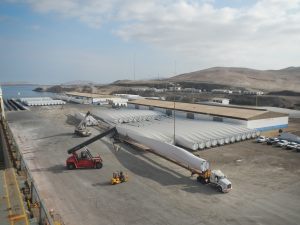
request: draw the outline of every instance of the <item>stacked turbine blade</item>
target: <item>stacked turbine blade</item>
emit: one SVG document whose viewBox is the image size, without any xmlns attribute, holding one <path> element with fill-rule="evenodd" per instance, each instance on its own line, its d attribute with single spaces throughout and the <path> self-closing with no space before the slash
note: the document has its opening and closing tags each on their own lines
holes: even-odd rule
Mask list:
<svg viewBox="0 0 300 225">
<path fill-rule="evenodd" d="M 63 101 L 61 100 L 53 100 L 52 98 L 48 97 L 33 97 L 29 98 L 20 98 L 20 101 L 24 104 L 28 106 L 47 106 L 56 105 L 60 105 L 67 104 Z"/>
<path fill-rule="evenodd" d="M 247 128 L 245 126 L 229 123 L 205 120 L 189 119 L 181 117 L 176 117 L 174 128 L 174 118 L 169 117 L 161 112 L 149 110 L 141 110 L 127 109 L 125 110 L 96 110 L 91 113 L 102 119 L 125 129 L 131 132 L 136 132 L 143 135 L 145 137 L 161 141 L 165 143 L 174 144 L 194 151 L 206 148 L 214 147 L 245 140 L 258 136 L 259 132 L 255 130 Z"/>
</svg>

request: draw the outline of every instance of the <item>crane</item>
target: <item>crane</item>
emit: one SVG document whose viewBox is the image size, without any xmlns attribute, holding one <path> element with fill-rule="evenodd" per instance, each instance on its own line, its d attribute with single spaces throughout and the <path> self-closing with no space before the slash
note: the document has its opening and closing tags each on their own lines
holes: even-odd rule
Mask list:
<svg viewBox="0 0 300 225">
<path fill-rule="evenodd" d="M 87 137 L 91 135 L 91 133 L 87 128 L 87 119 L 90 114 L 90 112 L 88 111 L 85 116 L 82 120 L 75 128 L 75 129 L 74 133 L 79 136 L 83 137 Z"/>
<path fill-rule="evenodd" d="M 68 169 L 87 168 L 95 168 L 99 169 L 103 167 L 103 163 L 102 159 L 99 154 L 98 156 L 93 156 L 87 147 L 90 144 L 110 134 L 115 134 L 116 132 L 116 128 L 112 127 L 102 133 L 91 138 L 73 147 L 67 151 L 68 154 L 72 154 L 66 161 L 66 166 Z M 81 150 L 79 155 L 77 152 L 78 151 Z"/>
</svg>

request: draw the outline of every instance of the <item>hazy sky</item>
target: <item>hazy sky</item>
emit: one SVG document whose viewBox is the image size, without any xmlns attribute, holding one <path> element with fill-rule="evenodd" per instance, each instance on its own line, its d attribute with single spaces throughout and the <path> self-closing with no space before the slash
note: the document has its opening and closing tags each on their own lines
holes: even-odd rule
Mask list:
<svg viewBox="0 0 300 225">
<path fill-rule="evenodd" d="M 165 77 L 215 66 L 235 66 L 262 69 L 276 69 L 291 66 L 299 66 L 300 52 L 300 0 L 147 0 L 0 0 L 0 81 L 25 81 L 39 83 L 59 83 L 76 80 L 87 80 L 103 83 L 111 82 L 120 79 L 133 79 L 135 66 L 135 79 Z"/>
</svg>

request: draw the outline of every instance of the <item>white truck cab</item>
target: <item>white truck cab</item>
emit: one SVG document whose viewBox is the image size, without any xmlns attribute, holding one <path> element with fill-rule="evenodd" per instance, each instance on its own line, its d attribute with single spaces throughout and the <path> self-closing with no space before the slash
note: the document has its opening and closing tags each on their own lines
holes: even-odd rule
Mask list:
<svg viewBox="0 0 300 225">
<path fill-rule="evenodd" d="M 211 183 L 217 186 L 218 190 L 223 193 L 228 192 L 232 189 L 232 187 L 231 183 L 227 178 L 222 172 L 223 171 L 217 170 L 212 170 L 211 172 L 210 179 L 210 183 Z"/>
</svg>

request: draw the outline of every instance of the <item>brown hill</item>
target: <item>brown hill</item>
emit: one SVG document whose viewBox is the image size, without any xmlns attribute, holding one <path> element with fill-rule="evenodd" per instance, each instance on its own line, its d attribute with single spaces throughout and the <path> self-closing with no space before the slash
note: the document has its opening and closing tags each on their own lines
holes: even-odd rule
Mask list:
<svg viewBox="0 0 300 225">
<path fill-rule="evenodd" d="M 205 83 L 226 85 L 234 87 L 242 87 L 250 89 L 257 89 L 269 91 L 275 91 L 286 90 L 300 92 L 300 67 L 289 67 L 284 69 L 278 70 L 257 70 L 245 68 L 223 67 L 214 67 L 207 69 L 178 75 L 169 79 L 169 80 L 177 82 L 183 81 L 192 82 L 198 82 Z"/>
</svg>

